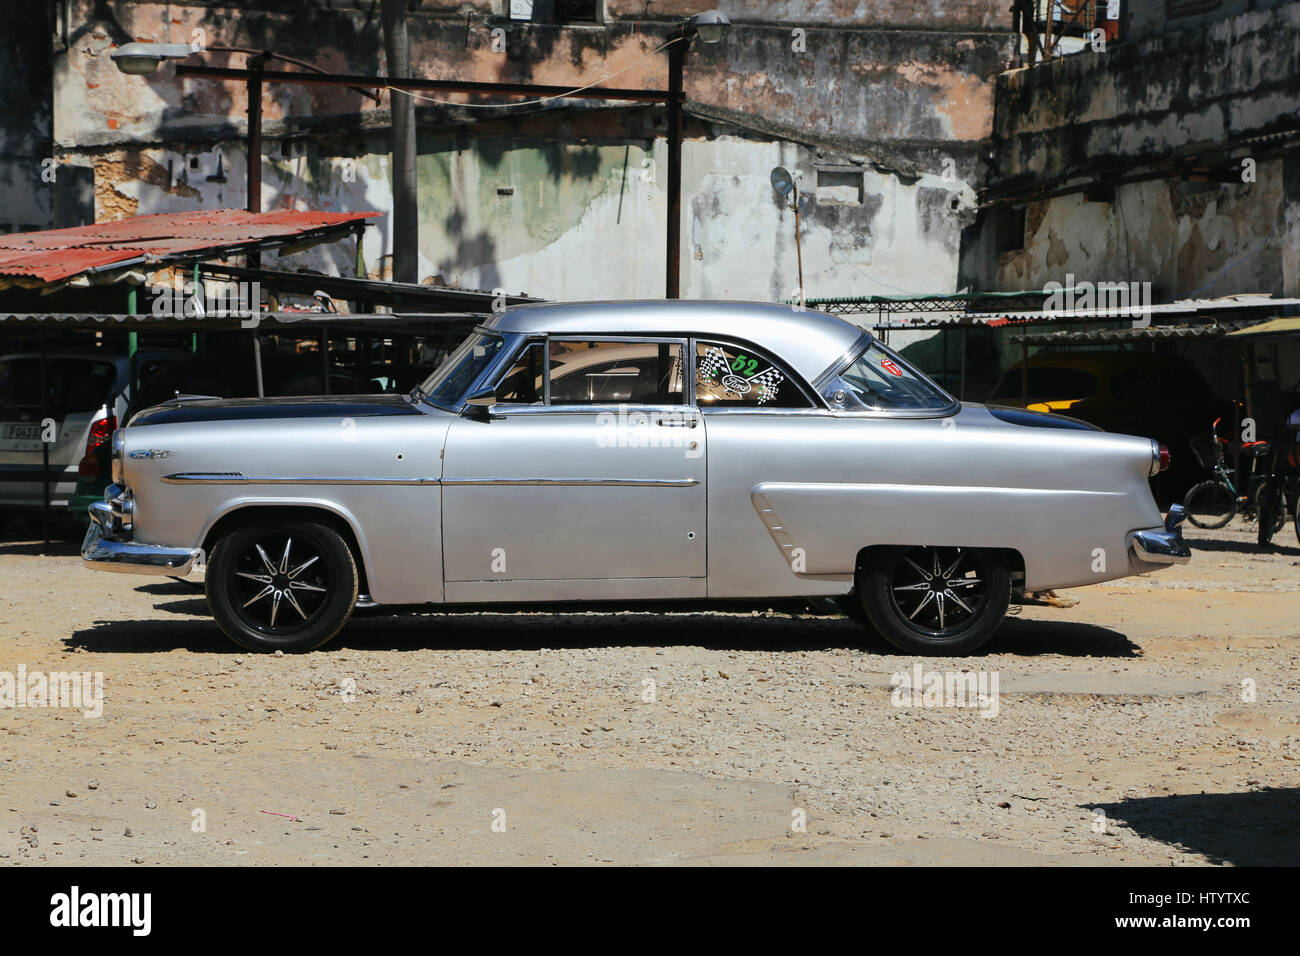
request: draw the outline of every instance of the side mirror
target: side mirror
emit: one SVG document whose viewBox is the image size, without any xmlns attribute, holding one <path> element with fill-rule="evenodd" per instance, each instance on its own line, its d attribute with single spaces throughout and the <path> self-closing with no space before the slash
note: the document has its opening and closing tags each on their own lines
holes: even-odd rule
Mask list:
<svg viewBox="0 0 1300 956">
<path fill-rule="evenodd" d="M 497 403 L 497 399 L 495 389 L 491 387 L 485 387 L 472 392 L 467 396 L 466 401 L 469 406 L 478 408 L 487 407 L 491 407 Z"/>
<path fill-rule="evenodd" d="M 467 406 L 465 412 L 466 416 L 485 421 L 490 418 L 491 408 L 497 404 L 495 389 L 490 387 L 484 387 L 469 393 L 465 400 Z"/>
</svg>

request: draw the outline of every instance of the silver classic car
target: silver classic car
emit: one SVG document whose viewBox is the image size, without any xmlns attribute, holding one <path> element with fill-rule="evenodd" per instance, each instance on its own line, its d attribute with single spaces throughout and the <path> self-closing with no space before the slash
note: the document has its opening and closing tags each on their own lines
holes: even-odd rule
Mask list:
<svg viewBox="0 0 1300 956">
<path fill-rule="evenodd" d="M 1163 522 L 1148 482 L 1168 461 L 1165 451 L 1148 439 L 1106 433 L 1060 416 L 960 403 L 867 332 L 834 316 L 776 305 L 664 301 L 543 305 L 515 308 L 488 319 L 411 395 L 173 401 L 142 411 L 113 438 L 114 483 L 92 510 L 82 559 L 96 569 L 183 577 L 202 565 L 210 611 L 229 637 L 251 650 L 307 651 L 326 643 L 345 626 L 357 604 L 518 604 L 657 600 L 829 598 L 905 652 L 967 654 L 996 632 L 1014 590 L 1066 588 L 1147 572 L 1189 559 L 1176 506 Z"/>
</svg>

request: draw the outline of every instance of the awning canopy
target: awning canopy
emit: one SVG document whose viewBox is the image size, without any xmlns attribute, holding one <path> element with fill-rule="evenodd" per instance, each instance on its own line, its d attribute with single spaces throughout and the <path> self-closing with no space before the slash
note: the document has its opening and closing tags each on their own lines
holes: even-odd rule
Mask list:
<svg viewBox="0 0 1300 956">
<path fill-rule="evenodd" d="M 1236 330 L 1228 334 L 1234 337 L 1249 337 L 1253 341 L 1258 341 L 1264 338 L 1271 339 L 1283 338 L 1300 334 L 1300 317 L 1278 317 L 1250 327 Z"/>
<path fill-rule="evenodd" d="M 1240 328 L 1248 323 L 1222 321 L 1215 324 L 1154 326 L 1029 333 L 1010 336 L 1010 344 L 1032 346 L 1060 346 L 1196 339 L 1224 337 L 1230 334 L 1240 334 Z"/>
<path fill-rule="evenodd" d="M 371 212 L 330 212 L 279 210 L 255 214 L 234 208 L 203 211 L 155 214 L 77 227 L 0 235 L 0 290 L 12 286 L 34 289 L 56 286 L 77 280 L 100 282 L 112 280 L 123 273 L 134 273 L 133 281 L 143 281 L 143 271 L 152 271 L 172 263 L 210 259 L 262 250 L 304 248 L 319 242 L 336 241 L 362 228 L 366 221 L 382 214 Z"/>
</svg>

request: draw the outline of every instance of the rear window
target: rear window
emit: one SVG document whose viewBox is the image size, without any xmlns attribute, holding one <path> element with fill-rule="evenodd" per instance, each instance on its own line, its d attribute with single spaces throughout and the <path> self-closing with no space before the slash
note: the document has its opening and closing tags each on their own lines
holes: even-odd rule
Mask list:
<svg viewBox="0 0 1300 956">
<path fill-rule="evenodd" d="M 1091 397 L 1097 389 L 1097 380 L 1092 374 L 1078 369 L 1050 367 L 1031 367 L 1028 372 L 1028 397 L 1035 399 L 1049 401 L 1077 400 Z M 1023 394 L 1022 369 L 1009 369 L 991 395 L 991 399 L 1019 399 Z"/>
<path fill-rule="evenodd" d="M 49 358 L 46 363 L 46 411 L 50 416 L 61 419 L 70 414 L 93 412 L 110 401 L 114 395 L 115 371 L 113 364 L 86 358 Z M 40 412 L 42 407 L 40 359 L 35 357 L 0 360 L 0 418 L 7 418 L 22 412 L 31 414 Z"/>
</svg>

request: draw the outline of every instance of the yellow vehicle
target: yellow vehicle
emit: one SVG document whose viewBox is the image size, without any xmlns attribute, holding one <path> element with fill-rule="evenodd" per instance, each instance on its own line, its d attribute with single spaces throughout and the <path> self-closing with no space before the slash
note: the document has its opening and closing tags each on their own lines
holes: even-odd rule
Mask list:
<svg viewBox="0 0 1300 956">
<path fill-rule="evenodd" d="M 1171 469 L 1162 476 L 1162 492 L 1177 499 L 1202 475 L 1188 443 L 1192 435 L 1206 431 L 1207 424 L 1220 416 L 1229 428 L 1236 420 L 1236 404 L 1215 394 L 1202 375 L 1184 358 L 1162 353 L 1110 350 L 1042 352 L 1029 356 L 1027 375 L 1021 361 L 1008 367 L 988 399 L 989 404 L 1013 406 L 1074 417 L 1110 431 L 1149 437 L 1169 447 L 1172 457 Z"/>
</svg>

